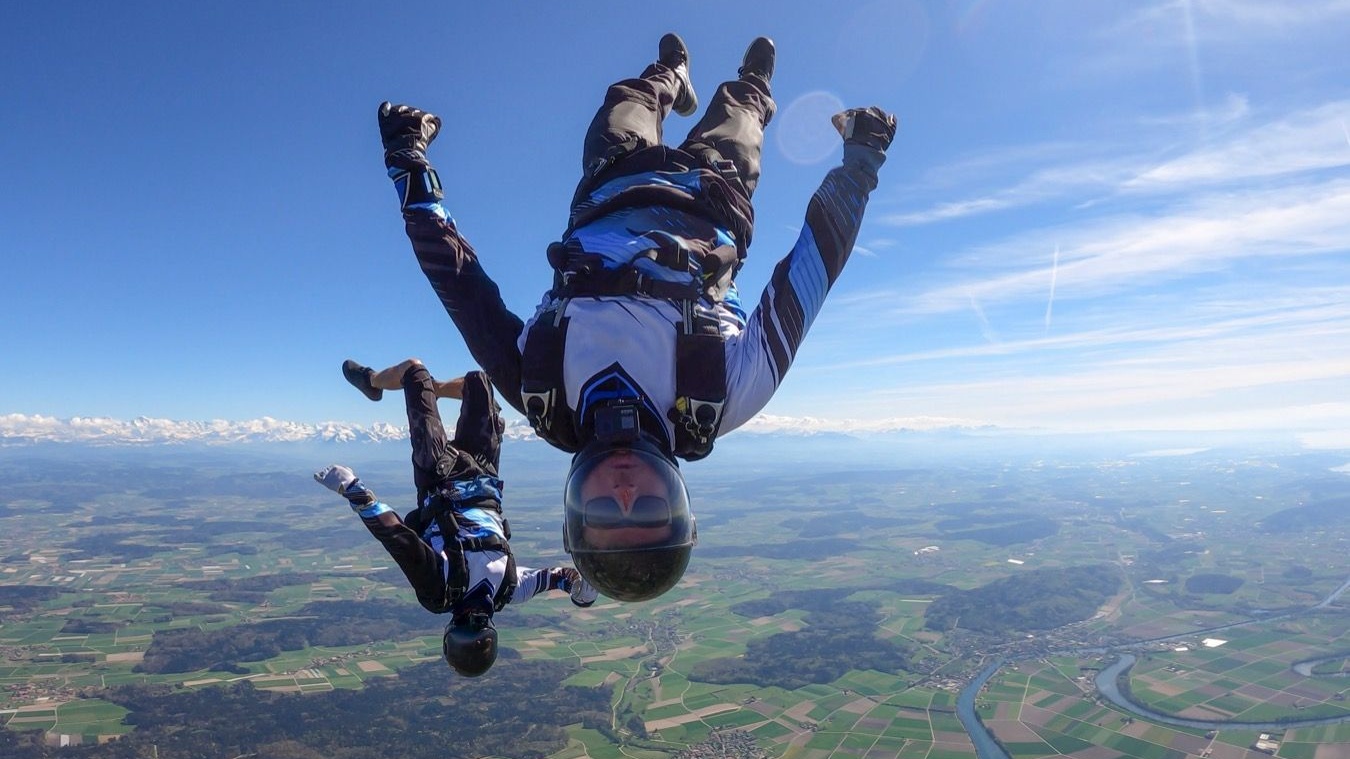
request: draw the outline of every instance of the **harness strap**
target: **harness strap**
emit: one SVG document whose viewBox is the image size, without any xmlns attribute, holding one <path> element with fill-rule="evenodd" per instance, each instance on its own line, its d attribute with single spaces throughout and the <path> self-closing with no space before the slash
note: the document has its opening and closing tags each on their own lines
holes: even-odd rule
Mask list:
<svg viewBox="0 0 1350 759">
<path fill-rule="evenodd" d="M 697 299 L 701 294 L 698 282 L 683 283 L 654 279 L 630 266 L 619 269 L 604 269 L 597 271 L 586 270 L 561 272 L 555 279 L 554 294 L 562 298 L 630 295 L 637 294 L 660 299 L 673 300 Z"/>
<path fill-rule="evenodd" d="M 580 449 L 575 428 L 567 407 L 563 378 L 563 358 L 565 354 L 567 319 L 563 316 L 568 300 L 564 297 L 538 316 L 528 331 L 525 348 L 522 354 L 522 402 L 527 420 L 539 436 L 568 452 L 574 452 Z"/>
<path fill-rule="evenodd" d="M 502 584 L 500 583 L 494 596 L 494 611 L 500 611 L 509 603 L 518 585 L 518 568 L 513 554 L 507 546 L 505 550 L 507 561 Z"/>
<path fill-rule="evenodd" d="M 720 332 L 720 326 L 715 318 L 696 311 L 692 301 L 683 301 L 681 305 L 682 317 L 676 337 L 676 406 L 668 411 L 668 417 L 675 427 L 675 454 L 690 461 L 701 459 L 710 453 L 722 420 L 726 396 L 726 366 L 724 345 Z"/>
<path fill-rule="evenodd" d="M 432 499 L 429 505 L 433 510 L 433 517 L 441 532 L 448 567 L 447 596 L 444 606 L 448 609 L 466 595 L 469 590 L 470 574 L 466 554 L 471 551 L 499 551 L 506 555 L 507 563 L 502 582 L 498 584 L 493 600 L 495 610 L 500 611 L 510 600 L 517 586 L 517 566 L 509 543 L 510 527 L 506 520 L 502 520 L 506 538 L 495 535 L 483 537 L 461 537 L 459 533 L 462 517 L 450 504 L 447 499 L 437 497 Z M 496 510 L 500 513 L 500 504 L 493 504 Z"/>
<path fill-rule="evenodd" d="M 718 319 L 695 310 L 696 300 L 682 299 L 674 302 L 681 307 L 681 321 L 676 325 L 675 366 L 675 405 L 666 412 L 674 427 L 673 454 L 690 461 L 702 459 L 711 452 L 723 418 L 726 396 L 726 367 L 725 350 Z M 562 372 L 568 319 L 561 316 L 568 300 L 564 298 L 539 315 L 528 332 L 522 365 L 522 399 L 528 421 L 540 437 L 565 451 L 576 452 L 581 448 L 576 422 L 566 400 Z"/>
</svg>

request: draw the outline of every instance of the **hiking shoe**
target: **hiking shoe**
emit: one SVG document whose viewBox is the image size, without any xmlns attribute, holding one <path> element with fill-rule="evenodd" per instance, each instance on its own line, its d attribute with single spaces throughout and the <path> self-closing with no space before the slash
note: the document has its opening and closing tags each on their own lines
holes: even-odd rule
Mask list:
<svg viewBox="0 0 1350 759">
<path fill-rule="evenodd" d="M 766 83 L 771 80 L 774 72 L 776 53 L 773 41 L 766 37 L 757 37 L 748 47 L 744 55 L 742 63 L 737 73 L 743 80 L 746 76 L 753 75 L 761 77 Z"/>
<path fill-rule="evenodd" d="M 690 116 L 697 110 L 698 100 L 689 76 L 689 54 L 684 42 L 677 34 L 669 33 L 660 38 L 658 52 L 658 62 L 670 69 L 676 74 L 678 87 L 672 109 L 680 116 Z"/>
<path fill-rule="evenodd" d="M 342 372 L 345 379 L 364 394 L 367 398 L 373 401 L 380 401 L 384 391 L 371 385 L 373 370 L 367 367 L 363 366 L 348 358 L 342 365 Z"/>
</svg>

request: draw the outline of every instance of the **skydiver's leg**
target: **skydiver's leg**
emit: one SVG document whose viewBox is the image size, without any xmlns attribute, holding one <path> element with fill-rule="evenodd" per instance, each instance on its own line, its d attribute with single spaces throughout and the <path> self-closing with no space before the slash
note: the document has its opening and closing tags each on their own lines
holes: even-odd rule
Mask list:
<svg viewBox="0 0 1350 759">
<path fill-rule="evenodd" d="M 372 386 L 391 390 L 399 386 L 403 388 L 408 419 L 414 479 L 417 488 L 419 508 L 409 515 L 409 519 L 420 524 L 421 508 L 427 495 L 454 473 L 461 454 L 449 444 L 437 406 L 437 397 L 456 397 L 463 385 L 462 381 L 437 382 L 418 359 L 410 359 L 371 375 Z M 400 567 L 419 601 L 426 609 L 438 613 L 448 611 L 450 603 L 441 556 L 394 512 L 389 511 L 361 521 Z M 479 371 L 480 384 L 487 386 L 486 377 Z"/>
<path fill-rule="evenodd" d="M 658 62 L 649 65 L 638 78 L 619 81 L 608 88 L 602 105 L 594 117 L 585 136 L 582 160 L 583 175 L 588 178 L 624 154 L 662 143 L 662 123 L 671 110 L 680 84 L 675 71 Z"/>
<path fill-rule="evenodd" d="M 453 474 L 458 453 L 449 443 L 437 406 L 437 384 L 423 364 L 413 359 L 400 364 L 406 367 L 399 380 L 404 393 L 412 452 L 411 457 L 419 507 L 424 505 L 426 497 Z"/>
<path fill-rule="evenodd" d="M 771 95 L 768 79 L 752 73 L 722 84 L 715 93 L 699 122 L 692 128 L 681 148 L 715 166 L 719 160 L 730 161 L 735 168 L 747 202 L 753 194 L 758 182 L 764 130 L 776 111 L 776 105 Z"/>
<path fill-rule="evenodd" d="M 419 358 L 411 358 L 392 366 L 372 373 L 370 377 L 370 385 L 381 390 L 398 390 L 403 388 L 403 379 L 409 369 L 422 363 Z M 458 399 L 462 397 L 463 377 L 458 377 L 451 380 L 443 381 L 432 379 L 434 393 L 436 398 L 441 399 L 447 398 Z"/>
<path fill-rule="evenodd" d="M 369 531 L 381 543 L 403 572 L 421 605 L 434 613 L 446 612 L 450 605 L 440 556 L 412 529 L 401 520 L 394 511 L 381 513 L 377 518 L 361 520 Z"/>
<path fill-rule="evenodd" d="M 500 415 L 500 408 L 496 402 L 487 376 L 482 371 L 474 371 L 461 378 L 459 389 L 462 402 L 452 446 L 462 453 L 471 456 L 484 472 L 494 477 L 498 476 L 502 435 L 504 431 L 505 424 Z"/>
<path fill-rule="evenodd" d="M 682 107 L 696 108 L 696 98 L 688 79 L 688 55 L 682 41 L 671 35 L 662 38 L 661 59 L 649 65 L 638 78 L 621 80 L 608 88 L 603 102 L 588 128 L 583 145 L 582 167 L 583 175 L 574 197 L 573 206 L 587 193 L 596 177 L 624 156 L 638 150 L 662 144 L 663 121 L 683 95 Z M 671 43 L 672 37 L 679 45 Z"/>
<path fill-rule="evenodd" d="M 523 413 L 520 396 L 521 378 L 521 358 L 517 343 L 524 326 L 522 320 L 506 308 L 497 286 L 484 271 L 474 250 L 458 231 L 453 220 L 410 208 L 405 214 L 406 230 L 422 270 L 463 338 L 475 362 L 485 370 L 498 391 L 508 404 Z"/>
</svg>

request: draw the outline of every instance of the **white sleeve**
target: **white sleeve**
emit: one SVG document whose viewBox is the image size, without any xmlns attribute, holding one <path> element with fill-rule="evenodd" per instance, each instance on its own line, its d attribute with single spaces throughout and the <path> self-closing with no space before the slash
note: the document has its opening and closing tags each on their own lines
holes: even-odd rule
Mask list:
<svg viewBox="0 0 1350 759">
<path fill-rule="evenodd" d="M 547 591 L 550 577 L 550 569 L 533 569 L 517 565 L 517 585 L 513 594 L 508 603 L 515 604 L 524 603 L 540 593 Z"/>
</svg>

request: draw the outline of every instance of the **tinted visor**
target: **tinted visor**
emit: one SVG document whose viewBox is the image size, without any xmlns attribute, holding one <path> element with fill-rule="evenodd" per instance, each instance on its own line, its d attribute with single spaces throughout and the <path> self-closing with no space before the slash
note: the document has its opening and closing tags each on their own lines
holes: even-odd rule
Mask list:
<svg viewBox="0 0 1350 759">
<path fill-rule="evenodd" d="M 589 447 L 578 454 L 569 473 L 565 494 L 565 544 L 569 552 L 639 550 L 693 545 L 693 521 L 683 480 L 676 466 L 645 440 L 633 444 Z"/>
<path fill-rule="evenodd" d="M 641 496 L 636 499 L 626 515 L 618 499 L 611 497 L 600 497 L 587 500 L 582 506 L 582 522 L 585 527 L 604 529 L 614 529 L 627 526 L 650 528 L 659 527 L 671 524 L 673 520 L 671 505 L 666 498 L 654 496 Z"/>
</svg>

